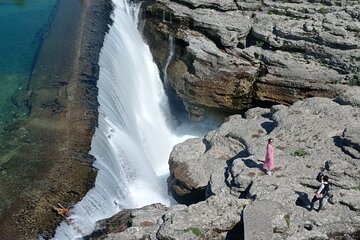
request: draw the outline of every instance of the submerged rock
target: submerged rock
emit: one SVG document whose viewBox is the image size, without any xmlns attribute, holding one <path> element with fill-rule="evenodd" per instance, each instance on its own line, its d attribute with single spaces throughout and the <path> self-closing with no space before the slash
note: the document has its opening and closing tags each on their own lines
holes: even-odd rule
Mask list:
<svg viewBox="0 0 360 240">
<path fill-rule="evenodd" d="M 87 154 L 90 149 L 91 140 L 97 124 L 97 87 L 90 88 L 83 80 L 82 72 L 91 73 L 97 80 L 99 55 L 104 36 L 108 28 L 112 7 L 109 1 L 93 1 L 81 2 L 59 1 L 54 12 L 51 28 L 45 35 L 38 53 L 26 94 L 25 90 L 17 91 L 12 97 L 12 103 L 20 108 L 26 106 L 29 110 L 29 116 L 17 126 L 9 125 L 9 132 L 14 135 L 16 139 L 8 143 L 17 146 L 10 153 L 6 153 L 6 162 L 2 161 L 0 172 L 0 212 L 1 216 L 0 225 L 0 238 L 5 240 L 16 239 L 49 239 L 54 236 L 55 228 L 64 219 L 54 211 L 52 207 L 60 203 L 64 206 L 70 206 L 81 200 L 88 190 L 92 188 L 97 173 L 91 165 L 94 158 Z"/>
</svg>

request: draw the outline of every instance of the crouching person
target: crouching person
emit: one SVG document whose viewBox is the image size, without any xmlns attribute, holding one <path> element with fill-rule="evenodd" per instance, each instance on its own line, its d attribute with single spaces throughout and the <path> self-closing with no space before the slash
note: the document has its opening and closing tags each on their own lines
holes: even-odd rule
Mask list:
<svg viewBox="0 0 360 240">
<path fill-rule="evenodd" d="M 319 201 L 319 206 L 317 210 L 315 211 L 319 211 L 321 210 L 323 206 L 323 202 L 325 197 L 328 197 L 330 188 L 330 186 L 328 182 L 328 176 L 323 176 L 322 181 L 321 179 L 321 184 L 318 190 L 313 198 L 311 202 L 311 205 L 310 210 L 314 209 L 314 206 L 315 202 Z"/>
</svg>

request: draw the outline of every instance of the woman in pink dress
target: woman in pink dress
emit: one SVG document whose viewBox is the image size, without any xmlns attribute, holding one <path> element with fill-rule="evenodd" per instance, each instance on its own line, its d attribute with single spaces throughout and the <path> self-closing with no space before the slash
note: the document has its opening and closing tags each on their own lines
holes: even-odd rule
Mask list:
<svg viewBox="0 0 360 240">
<path fill-rule="evenodd" d="M 271 138 L 269 139 L 268 140 L 266 154 L 265 161 L 263 167 L 266 172 L 267 175 L 271 176 L 271 172 L 274 168 L 275 167 L 274 156 L 274 149 L 272 144 L 274 140 Z"/>
</svg>

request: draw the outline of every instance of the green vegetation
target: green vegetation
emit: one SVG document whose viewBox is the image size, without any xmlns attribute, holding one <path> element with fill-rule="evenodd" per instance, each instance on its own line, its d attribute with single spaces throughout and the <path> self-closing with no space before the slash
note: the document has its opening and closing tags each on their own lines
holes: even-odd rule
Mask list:
<svg viewBox="0 0 360 240">
<path fill-rule="evenodd" d="M 310 155 L 310 153 L 304 149 L 299 149 L 295 151 L 292 155 L 296 157 L 304 157 Z"/>
<path fill-rule="evenodd" d="M 329 11 L 327 8 L 323 7 L 319 9 L 319 12 L 324 15 L 328 13 Z"/>
<path fill-rule="evenodd" d="M 285 214 L 284 217 L 284 221 L 285 219 L 288 228 L 289 228 L 291 223 L 290 218 L 290 214 Z"/>
<path fill-rule="evenodd" d="M 199 228 L 193 227 L 191 227 L 185 230 L 187 232 L 192 232 L 195 236 L 200 237 L 201 235 L 201 230 Z"/>
<path fill-rule="evenodd" d="M 259 40 L 256 41 L 256 46 L 261 48 L 264 44 L 264 42 Z"/>
<path fill-rule="evenodd" d="M 305 14 L 306 14 L 306 9 L 304 8 L 300 8 L 302 9 L 298 9 L 298 12 Z"/>
<path fill-rule="evenodd" d="M 350 81 L 349 80 L 349 85 L 352 86 L 360 86 L 360 80 L 358 75 L 353 75 Z"/>
</svg>

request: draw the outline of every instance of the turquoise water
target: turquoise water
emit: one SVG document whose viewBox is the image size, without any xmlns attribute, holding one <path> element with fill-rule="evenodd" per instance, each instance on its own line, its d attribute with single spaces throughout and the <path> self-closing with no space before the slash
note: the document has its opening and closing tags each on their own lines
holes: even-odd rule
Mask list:
<svg viewBox="0 0 360 240">
<path fill-rule="evenodd" d="M 56 7 L 58 0 L 0 0 L 0 164 L 7 160 L 10 152 L 12 152 L 17 145 L 16 140 L 16 133 L 27 116 L 29 111 L 27 103 L 28 96 L 27 87 L 29 81 L 37 58 L 37 54 L 44 38 L 50 26 Z"/>
</svg>

